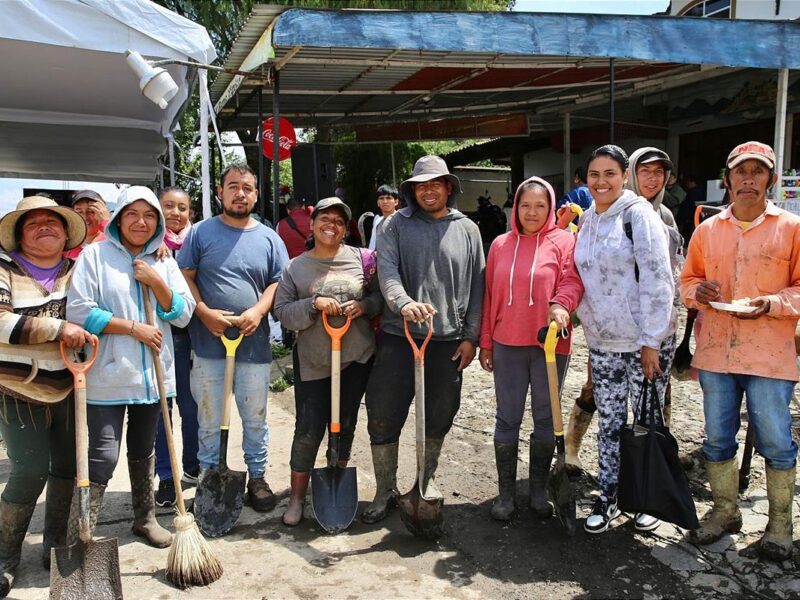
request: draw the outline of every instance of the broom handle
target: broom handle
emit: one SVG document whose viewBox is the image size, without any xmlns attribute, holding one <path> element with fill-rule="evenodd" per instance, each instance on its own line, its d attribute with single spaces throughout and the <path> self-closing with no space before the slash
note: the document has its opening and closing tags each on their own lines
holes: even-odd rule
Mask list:
<svg viewBox="0 0 800 600">
<path fill-rule="evenodd" d="M 159 353 L 151 347 L 157 383 L 165 435 L 168 448 L 177 504 L 178 513 L 182 516 L 186 514 L 186 510 L 182 490 L 180 476 L 181 472 L 175 451 L 171 420 L 165 390 L 163 368 Z M 150 289 L 146 284 L 141 284 L 143 300 L 147 323 L 155 327 L 155 317 L 150 299 Z"/>
</svg>

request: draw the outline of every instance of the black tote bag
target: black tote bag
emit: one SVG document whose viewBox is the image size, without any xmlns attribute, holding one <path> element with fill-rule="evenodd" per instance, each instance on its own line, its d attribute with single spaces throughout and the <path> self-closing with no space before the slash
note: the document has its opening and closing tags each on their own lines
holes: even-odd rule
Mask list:
<svg viewBox="0 0 800 600">
<path fill-rule="evenodd" d="M 617 496 L 619 510 L 633 513 L 642 512 L 687 529 L 695 529 L 699 527 L 696 510 L 685 474 L 679 460 L 677 442 L 668 429 L 662 425 L 656 425 L 656 407 L 660 408 L 654 383 L 645 381 L 639 404 L 639 416 L 635 407 L 633 424 L 624 426 L 621 431 L 620 444 L 620 469 Z M 649 425 L 641 425 L 641 416 L 649 412 Z"/>
</svg>

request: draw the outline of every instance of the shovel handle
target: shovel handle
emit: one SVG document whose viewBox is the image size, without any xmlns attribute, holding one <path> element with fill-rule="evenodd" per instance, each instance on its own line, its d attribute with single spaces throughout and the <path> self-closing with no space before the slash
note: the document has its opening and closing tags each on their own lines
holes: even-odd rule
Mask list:
<svg viewBox="0 0 800 600">
<path fill-rule="evenodd" d="M 327 313 L 322 313 L 323 324 L 326 331 L 331 338 L 331 409 L 330 434 L 339 434 L 341 429 L 340 418 L 340 397 L 341 375 L 341 342 L 343 337 L 349 329 L 351 322 L 351 317 L 347 316 L 344 324 L 339 327 L 333 327 L 329 322 Z M 339 448 L 334 448 L 335 444 L 328 444 L 333 450 L 331 453 L 331 460 L 334 465 L 339 456 L 333 456 Z"/>
<path fill-rule="evenodd" d="M 86 374 L 91 368 L 97 357 L 99 342 L 96 337 L 91 337 L 91 344 L 93 348 L 91 356 L 84 362 L 74 362 L 67 354 L 68 349 L 64 342 L 60 342 L 60 352 L 66 367 L 73 375 L 74 383 L 74 405 L 76 429 L 76 487 L 89 487 L 88 460 L 88 435 L 86 393 Z"/>
<path fill-rule="evenodd" d="M 418 347 L 411 334 L 408 325 L 408 320 L 404 320 L 404 325 L 405 335 L 412 348 L 414 358 L 420 365 L 424 365 L 424 359 L 426 348 L 433 334 L 433 318 L 431 317 L 427 320 L 428 326 L 428 332 L 421 345 Z"/>
<path fill-rule="evenodd" d="M 555 437 L 563 439 L 564 434 L 562 417 L 558 374 L 556 362 L 556 348 L 560 331 L 558 326 L 555 322 L 551 322 L 548 326 L 544 344 L 544 348 L 548 378 L 548 384 L 552 415 Z"/>
</svg>

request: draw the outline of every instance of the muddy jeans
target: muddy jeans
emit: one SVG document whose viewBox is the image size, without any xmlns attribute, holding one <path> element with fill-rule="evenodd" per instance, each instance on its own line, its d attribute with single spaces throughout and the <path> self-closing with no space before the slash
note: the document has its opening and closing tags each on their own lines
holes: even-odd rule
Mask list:
<svg viewBox="0 0 800 600">
<path fill-rule="evenodd" d="M 535 441 L 544 442 L 551 442 L 554 437 L 553 423 L 544 350 L 538 346 L 506 346 L 495 341 L 493 347 L 494 378 L 497 407 L 494 441 L 498 443 L 516 443 L 519 438 L 519 430 L 524 414 L 528 391 L 531 391 L 531 409 L 534 426 L 533 436 Z M 556 364 L 560 383 L 562 382 L 569 362 L 569 356 L 556 354 Z"/>
<path fill-rule="evenodd" d="M 0 433 L 6 445 L 11 472 L 2 494 L 3 501 L 19 504 L 35 503 L 43 490 L 49 475 L 64 479 L 73 479 L 76 473 L 75 456 L 75 439 L 73 399 L 71 394 L 67 399 L 56 404 L 44 405 L 29 403 L 6 396 L 0 397 Z"/>
<path fill-rule="evenodd" d="M 236 361 L 233 389 L 237 406 L 243 425 L 243 443 L 244 458 L 251 479 L 257 479 L 264 476 L 268 462 L 269 431 L 266 417 L 269 383 L 270 363 L 251 363 Z M 218 466 L 225 359 L 208 359 L 195 355 L 192 372 L 191 389 L 198 406 L 198 458 L 201 470 Z"/>
<path fill-rule="evenodd" d="M 384 332 L 366 390 L 366 403 L 368 418 L 368 431 L 372 445 L 388 444 L 397 442 L 408 415 L 411 402 L 414 397 L 414 361 L 411 347 L 405 338 Z M 460 405 L 462 373 L 457 370 L 458 362 L 451 359 L 460 342 L 456 341 L 431 341 L 426 349 L 425 362 L 426 436 L 442 439 L 449 431 Z M 423 342 L 417 340 L 418 346 Z"/>
<path fill-rule="evenodd" d="M 297 472 L 307 472 L 313 468 L 320 444 L 330 421 L 331 407 L 331 377 L 309 381 L 302 381 L 299 376 L 300 368 L 296 346 L 293 353 L 293 371 L 296 375 L 294 387 L 296 418 L 291 451 L 290 466 L 291 470 Z M 349 460 L 361 400 L 364 394 L 372 364 L 371 358 L 367 363 L 352 362 L 341 371 L 340 390 L 340 427 L 338 455 L 339 460 Z"/>
<path fill-rule="evenodd" d="M 595 400 L 599 414 L 598 447 L 600 492 L 607 497 L 615 497 L 619 472 L 620 444 L 620 431 L 627 421 L 628 411 L 628 399 L 635 403 L 640 399 L 645 379 L 641 363 L 641 351 L 620 353 L 595 350 L 590 349 L 590 356 Z M 659 402 L 663 408 L 665 392 L 675 348 L 675 339 L 673 335 L 663 343 L 659 353 L 661 366 L 665 374 L 655 380 Z M 660 422 L 660 412 L 656 419 Z"/>
</svg>

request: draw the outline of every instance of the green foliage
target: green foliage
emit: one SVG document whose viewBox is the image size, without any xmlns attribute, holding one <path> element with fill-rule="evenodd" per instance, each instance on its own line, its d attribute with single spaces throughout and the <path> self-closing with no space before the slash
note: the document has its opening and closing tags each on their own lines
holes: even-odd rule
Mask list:
<svg viewBox="0 0 800 600">
<path fill-rule="evenodd" d="M 281 343 L 274 343 L 274 342 L 270 344 L 271 346 L 271 351 L 273 359 L 279 359 L 289 355 L 291 353 L 291 349 L 288 348 Z"/>
<path fill-rule="evenodd" d="M 294 382 L 288 381 L 283 377 L 281 377 L 270 383 L 270 391 L 277 393 L 282 392 L 292 387 L 293 383 Z"/>
</svg>

